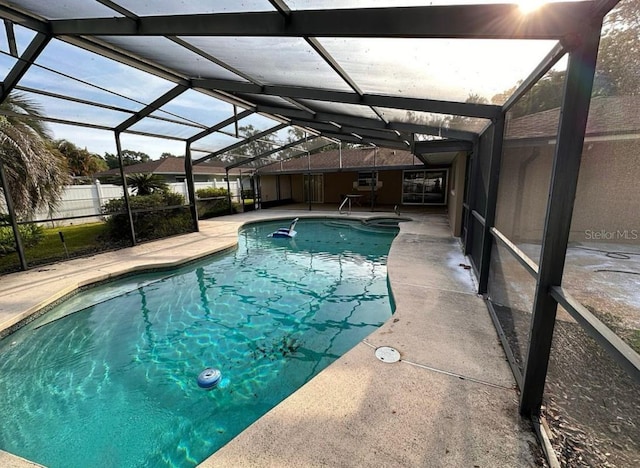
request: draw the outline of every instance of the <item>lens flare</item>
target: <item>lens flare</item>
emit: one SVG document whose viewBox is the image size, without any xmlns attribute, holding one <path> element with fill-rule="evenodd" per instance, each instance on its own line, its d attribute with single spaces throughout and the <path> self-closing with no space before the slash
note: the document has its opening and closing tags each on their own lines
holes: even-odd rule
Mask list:
<svg viewBox="0 0 640 468">
<path fill-rule="evenodd" d="M 545 0 L 519 0 L 517 2 L 522 13 L 527 14 L 537 10 L 548 2 Z"/>
</svg>

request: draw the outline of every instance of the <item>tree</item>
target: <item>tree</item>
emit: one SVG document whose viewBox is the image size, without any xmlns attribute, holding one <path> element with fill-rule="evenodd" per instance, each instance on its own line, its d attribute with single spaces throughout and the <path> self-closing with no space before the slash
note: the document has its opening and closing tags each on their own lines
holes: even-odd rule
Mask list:
<svg viewBox="0 0 640 468">
<path fill-rule="evenodd" d="M 175 158 L 182 157 L 184 156 L 178 156 L 173 154 L 169 152 L 164 152 L 160 155 L 160 159 Z"/>
<path fill-rule="evenodd" d="M 640 0 L 623 0 L 605 17 L 598 55 L 598 60 L 596 68 L 596 78 L 594 82 L 594 95 L 640 95 Z"/>
<path fill-rule="evenodd" d="M 296 127 L 291 127 L 287 130 L 287 134 L 288 134 L 286 143 L 290 143 L 308 138 L 311 135 L 303 129 Z"/>
<path fill-rule="evenodd" d="M 99 156 L 89 152 L 86 148 L 82 149 L 67 140 L 62 139 L 53 141 L 54 148 L 65 158 L 67 166 L 72 176 L 80 177 L 85 176 L 91 176 L 97 172 L 103 171 L 108 168 L 107 163 Z"/>
<path fill-rule="evenodd" d="M 605 17 L 599 49 L 592 96 L 640 95 L 640 0 L 623 0 Z M 562 101 L 562 94 L 564 89 L 565 71 L 551 70 L 527 93 L 514 105 L 511 112 L 513 117 L 517 117 L 559 107 Z M 494 96 L 491 100 L 494 104 L 502 104 L 517 90 L 517 85 Z"/>
<path fill-rule="evenodd" d="M 219 158 L 223 161 L 232 163 L 244 159 L 252 158 L 272 149 L 277 143 L 275 142 L 273 133 L 247 143 L 246 143 L 230 152 L 224 154 Z M 238 132 L 243 138 L 249 138 L 261 132 L 261 130 L 256 129 L 253 125 L 249 124 L 249 125 L 239 127 Z"/>
<path fill-rule="evenodd" d="M 605 17 L 599 49 L 592 96 L 635 95 L 640 94 L 640 0 L 626 0 L 621 2 Z M 513 113 L 515 117 L 561 106 L 565 72 L 552 70 L 544 77 L 514 106 Z M 498 101 L 502 97 L 511 95 L 516 88 L 510 90 L 495 96 L 491 101 Z"/>
<path fill-rule="evenodd" d="M 0 106 L 6 115 L 0 116 L 0 158 L 6 172 L 8 188 L 14 203 L 17 215 L 27 217 L 40 208 L 53 209 L 59 200 L 65 184 L 69 181 L 68 170 L 64 160 L 46 144 L 50 139 L 49 133 L 43 122 L 38 119 L 44 115 L 39 107 L 20 93 L 11 93 Z"/>
<path fill-rule="evenodd" d="M 476 131 L 481 130 L 485 123 L 475 118 L 457 115 L 447 115 L 431 113 L 425 113 L 419 114 L 413 111 L 407 111 L 404 121 L 430 127 L 434 129 L 445 129 L 454 128 L 463 130 Z M 477 94 L 470 93 L 465 101 L 467 103 L 475 103 L 484 104 L 488 103 L 487 99 Z M 418 141 L 427 141 L 437 139 L 440 135 L 434 135 L 433 134 L 416 134 L 415 136 Z"/>
<path fill-rule="evenodd" d="M 356 149 L 361 147 L 364 145 L 350 142 L 342 141 L 340 145 L 335 143 L 325 146 L 320 147 L 317 151 L 319 152 L 332 151 L 338 150 L 340 147 L 344 150 L 349 149 Z M 301 140 L 305 138 L 305 132 L 307 137 L 312 136 L 303 129 L 296 127 L 288 128 L 288 134 L 286 143 L 290 143 Z M 301 150 L 308 150 L 313 152 L 318 145 L 317 139 L 313 139 L 308 142 L 304 142 L 292 148 L 288 153 L 297 154 Z M 289 157 L 289 154 L 286 154 L 281 156 L 277 159 L 283 159 Z"/>
<path fill-rule="evenodd" d="M 255 157 L 274 148 L 276 144 L 274 137 L 274 134 L 269 134 L 245 144 L 242 148 L 245 155 L 249 157 Z M 250 125 L 240 127 L 239 131 L 246 139 L 262 132 Z"/>
<path fill-rule="evenodd" d="M 455 115 L 449 118 L 445 118 L 446 123 L 446 127 L 472 131 L 480 131 L 485 124 L 481 121 L 478 121 L 477 118 Z M 464 103 L 488 104 L 488 100 L 484 97 L 478 94 L 470 93 Z"/>
<path fill-rule="evenodd" d="M 135 173 L 127 175 L 127 185 L 132 189 L 135 194 L 140 196 L 149 195 L 156 193 L 164 193 L 168 191 L 168 184 L 162 176 L 156 174 L 144 173 Z"/>
<path fill-rule="evenodd" d="M 550 70 L 547 74 L 540 79 L 527 93 L 518 100 L 511 109 L 511 116 L 515 118 L 555 108 L 560 107 L 564 88 L 565 71 Z M 517 88 L 515 85 L 513 88 L 497 95 L 492 98 L 492 102 L 501 104 L 506 100 L 504 96 L 510 96 Z"/>
<path fill-rule="evenodd" d="M 143 152 L 139 152 L 126 149 L 122 151 L 123 166 L 132 165 L 150 161 L 151 159 L 147 154 Z M 119 162 L 117 154 L 105 153 L 104 159 L 110 169 L 114 169 L 119 167 Z"/>
</svg>

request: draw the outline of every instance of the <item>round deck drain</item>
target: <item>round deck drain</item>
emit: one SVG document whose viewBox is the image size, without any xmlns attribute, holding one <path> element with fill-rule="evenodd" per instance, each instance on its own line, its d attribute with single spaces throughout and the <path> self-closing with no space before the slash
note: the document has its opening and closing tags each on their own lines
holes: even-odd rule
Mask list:
<svg viewBox="0 0 640 468">
<path fill-rule="evenodd" d="M 400 353 L 395 349 L 391 347 L 386 346 L 382 346 L 375 350 L 375 356 L 381 361 L 387 363 L 394 363 L 400 361 Z"/>
</svg>

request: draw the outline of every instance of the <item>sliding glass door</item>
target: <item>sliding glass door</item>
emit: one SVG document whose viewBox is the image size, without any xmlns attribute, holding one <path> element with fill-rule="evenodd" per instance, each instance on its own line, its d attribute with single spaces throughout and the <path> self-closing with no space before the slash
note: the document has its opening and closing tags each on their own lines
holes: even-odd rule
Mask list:
<svg viewBox="0 0 640 468">
<path fill-rule="evenodd" d="M 304 203 L 323 203 L 324 193 L 323 186 L 324 188 L 323 178 L 323 174 L 304 174 Z"/>
<path fill-rule="evenodd" d="M 403 172 L 402 199 L 402 204 L 425 205 L 444 205 L 447 201 L 447 187 L 448 169 L 442 169 L 440 170 L 407 170 Z"/>
</svg>

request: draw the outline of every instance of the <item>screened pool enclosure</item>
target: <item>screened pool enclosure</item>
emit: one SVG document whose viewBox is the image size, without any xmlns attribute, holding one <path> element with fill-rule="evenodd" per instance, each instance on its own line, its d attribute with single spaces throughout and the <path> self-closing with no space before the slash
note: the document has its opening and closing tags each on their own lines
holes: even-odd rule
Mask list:
<svg viewBox="0 0 640 468">
<path fill-rule="evenodd" d="M 458 193 L 461 239 L 520 388 L 520 411 L 542 435 L 540 416 L 561 415 L 599 442 L 604 450 L 619 446 L 622 462 L 639 460 L 640 305 L 637 297 L 640 251 L 638 240 L 640 212 L 634 191 L 640 171 L 636 155 L 640 134 L 638 67 L 640 50 L 637 39 L 640 26 L 638 0 L 604 0 L 553 2 L 528 10 L 519 5 L 476 1 L 295 0 L 203 1 L 68 0 L 64 2 L 0 1 L 4 30 L 0 36 L 1 116 L 3 128 L 15 122 L 43 121 L 55 135 L 94 151 L 114 154 L 119 158 L 121 206 L 128 246 L 141 242 L 139 213 L 148 208 L 133 206 L 123 167 L 123 150 L 145 151 L 157 159 L 164 152 L 183 155 L 187 197 L 160 210 L 181 213 L 188 221 L 187 231 L 198 231 L 198 208 L 193 168 L 214 165 L 249 176 L 259 192 L 261 177 L 280 177 L 264 170 L 292 158 L 314 159 L 314 154 L 346 144 L 410 151 L 423 165 L 415 170 L 421 180 L 431 171 L 453 178 L 464 179 L 464 194 Z M 2 223 L 14 237 L 16 266 L 27 270 L 31 264 L 20 236 L 20 227 L 61 221 L 54 217 L 35 219 L 16 213 L 10 187 L 19 176 L 4 137 L 0 171 L 3 190 Z M 590 411 L 574 401 L 585 395 L 590 399 L 617 398 L 605 411 Z M 409 174 L 399 197 L 408 203 L 426 200 L 428 189 L 411 190 Z M 39 106 L 42 115 L 28 115 L 10 103 L 15 95 Z M 606 265 L 586 255 L 606 256 Z M 587 343 L 574 353 L 568 351 L 576 343 Z M 598 386 L 596 397 L 583 388 Z M 99 205 L 90 216 L 104 216 Z"/>
</svg>

